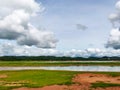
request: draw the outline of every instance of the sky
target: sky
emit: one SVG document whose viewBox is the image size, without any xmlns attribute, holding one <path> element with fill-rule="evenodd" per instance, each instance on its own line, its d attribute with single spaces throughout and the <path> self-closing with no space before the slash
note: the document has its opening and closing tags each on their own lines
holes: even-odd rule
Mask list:
<svg viewBox="0 0 120 90">
<path fill-rule="evenodd" d="M 11 3 L 7 0 L 0 0 L 0 10 L 1 8 L 0 15 L 0 56 L 9 55 L 14 55 L 37 56 L 41 55 L 70 56 L 81 56 L 85 57 L 92 56 L 120 56 L 120 33 L 119 29 L 120 13 L 120 4 L 119 0 L 19 0 L 21 1 L 15 0 L 11 0 Z"/>
<path fill-rule="evenodd" d="M 108 17 L 109 14 L 114 11 L 114 4 L 117 2 L 114 0 L 99 0 L 101 1 L 95 0 L 56 0 L 41 0 L 41 1 L 46 8 L 46 9 L 43 15 L 41 24 L 49 30 L 52 30 L 55 34 L 56 36 L 59 40 L 57 47 L 57 49 L 64 50 L 74 49 L 78 49 L 95 48 L 104 48 L 104 43 L 105 45 L 106 41 L 108 38 L 111 27 L 111 23 L 109 22 Z M 82 24 L 88 27 L 88 29 L 84 31 L 80 30 L 79 31 L 76 27 L 76 24 Z"/>
</svg>

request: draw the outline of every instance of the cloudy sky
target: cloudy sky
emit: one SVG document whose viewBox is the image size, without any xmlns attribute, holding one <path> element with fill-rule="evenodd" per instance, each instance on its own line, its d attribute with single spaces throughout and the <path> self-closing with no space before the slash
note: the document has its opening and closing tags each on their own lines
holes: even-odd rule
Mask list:
<svg viewBox="0 0 120 90">
<path fill-rule="evenodd" d="M 0 56 L 9 55 L 36 55 L 34 56 L 43 55 L 72 56 L 82 56 L 86 57 L 91 56 L 120 56 L 120 32 L 119 28 L 120 18 L 120 1 L 118 0 L 9 0 L 0 0 Z"/>
</svg>

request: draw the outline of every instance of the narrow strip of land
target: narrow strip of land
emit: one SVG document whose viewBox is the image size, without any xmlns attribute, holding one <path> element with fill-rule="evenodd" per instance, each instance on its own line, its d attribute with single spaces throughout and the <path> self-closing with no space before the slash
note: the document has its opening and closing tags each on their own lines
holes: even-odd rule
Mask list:
<svg viewBox="0 0 120 90">
<path fill-rule="evenodd" d="M 120 61 L 0 61 L 0 66 L 4 66 L 2 67 L 7 66 L 81 66 L 86 65 L 84 66 L 91 65 L 93 66 L 94 65 L 97 66 L 95 65 L 108 66 L 120 66 Z"/>
</svg>

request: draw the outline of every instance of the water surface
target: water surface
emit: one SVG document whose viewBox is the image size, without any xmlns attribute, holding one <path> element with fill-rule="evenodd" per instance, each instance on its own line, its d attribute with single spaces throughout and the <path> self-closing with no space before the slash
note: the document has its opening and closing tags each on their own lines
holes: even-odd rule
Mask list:
<svg viewBox="0 0 120 90">
<path fill-rule="evenodd" d="M 120 66 L 47 66 L 49 67 L 46 66 L 44 67 L 0 67 L 0 71 L 9 70 L 59 70 L 74 71 L 97 71 L 95 72 L 99 71 L 100 73 L 100 71 L 105 72 L 103 71 L 108 72 L 120 72 Z"/>
</svg>

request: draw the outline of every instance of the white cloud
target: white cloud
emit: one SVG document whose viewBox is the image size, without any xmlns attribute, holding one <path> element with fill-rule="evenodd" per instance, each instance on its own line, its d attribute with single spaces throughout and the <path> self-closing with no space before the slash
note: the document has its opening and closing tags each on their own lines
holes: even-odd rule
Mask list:
<svg viewBox="0 0 120 90">
<path fill-rule="evenodd" d="M 35 2 L 37 1 L 33 0 L 0 0 L 0 9 L 2 9 L 2 12 L 7 15 L 9 13 L 14 12 L 12 11 L 21 9 L 25 10 L 25 12 L 32 14 L 36 14 L 36 12 L 40 12 L 44 10 L 45 9 L 41 6 L 40 2 L 39 4 Z M 4 9 L 4 13 L 3 11 Z"/>
<path fill-rule="evenodd" d="M 26 14 L 24 10 L 17 10 L 15 11 L 11 14 L 3 18 L 5 19 L 1 20 L 0 21 L 0 38 L 5 39 L 16 39 L 17 38 L 25 32 L 25 27 L 27 27 L 27 24 L 29 19 L 29 15 L 27 12 Z"/>
<path fill-rule="evenodd" d="M 119 13 L 113 13 L 109 15 L 109 19 L 111 22 L 113 26 L 113 27 L 117 27 L 120 21 L 120 17 Z"/>
<path fill-rule="evenodd" d="M 113 25 L 113 27 L 117 27 L 117 25 L 120 26 L 120 1 L 118 1 L 115 6 L 117 10 L 117 12 L 115 13 L 113 13 L 109 15 L 109 19 Z"/>
<path fill-rule="evenodd" d="M 113 56 L 117 56 L 120 57 L 120 49 L 117 50 L 113 49 L 104 49 L 94 48 L 90 48 L 83 50 L 78 50 L 74 49 L 66 51 L 61 51 L 54 49 L 47 49 L 39 48 L 32 46 L 33 47 L 27 46 L 25 45 L 21 46 L 16 43 L 16 44 L 12 42 L 12 43 L 7 41 L 5 42 L 0 44 L 0 56 L 62 56 L 77 57 L 96 57 L 111 56 L 109 57 Z"/>
<path fill-rule="evenodd" d="M 116 3 L 116 5 L 115 6 L 118 11 L 120 10 L 120 0 Z"/>
<path fill-rule="evenodd" d="M 18 44 L 22 45 L 26 45 L 30 46 L 35 45 L 38 47 L 45 48 L 49 48 L 54 47 L 52 48 L 56 47 L 56 44 L 57 40 L 55 39 L 54 38 L 54 34 L 51 32 L 50 32 L 43 30 L 45 31 L 40 30 L 42 31 L 37 30 L 34 26 L 30 25 L 29 26 L 29 31 L 25 32 L 24 35 L 23 35 L 17 39 Z"/>
<path fill-rule="evenodd" d="M 75 49 L 65 52 L 64 52 L 63 56 L 77 57 L 97 57 L 110 56 L 119 56 L 120 58 L 120 50 L 108 49 L 103 49 L 93 48 L 89 48 L 85 50 L 75 50 Z"/>
<path fill-rule="evenodd" d="M 41 4 L 39 4 L 34 0 L 9 0 L 11 1 L 5 0 L 0 0 L 0 9 L 2 10 L 0 14 L 1 19 L 0 20 L 0 39 L 2 39 L 15 40 L 18 44 L 23 45 L 33 46 L 33 45 L 38 47 L 41 48 L 52 48 L 56 47 L 57 40 L 55 38 L 53 32 L 42 30 L 40 30 L 35 27 L 31 24 L 30 20 L 33 16 L 37 15 L 38 12 L 42 12 L 44 8 L 43 8 Z"/>
<path fill-rule="evenodd" d="M 110 21 L 112 22 L 113 26 L 114 29 L 112 29 L 107 43 L 106 46 L 106 47 L 110 47 L 116 49 L 120 49 L 120 1 L 119 1 L 116 3 L 117 13 L 114 13 L 109 16 Z"/>
<path fill-rule="evenodd" d="M 14 43 L 14 44 L 10 42 L 6 41 L 8 42 L 5 42 L 1 44 L 0 45 L 0 56 L 35 56 L 50 55 L 55 55 L 59 52 L 57 50 L 53 49 L 46 49 L 34 47 L 32 45 L 32 47 L 24 45 L 25 46 L 21 46 L 19 45 Z"/>
<path fill-rule="evenodd" d="M 117 27 L 117 29 L 113 29 L 110 34 L 109 40 L 108 41 L 106 47 L 111 47 L 115 49 L 120 49 L 120 31 Z"/>
</svg>

